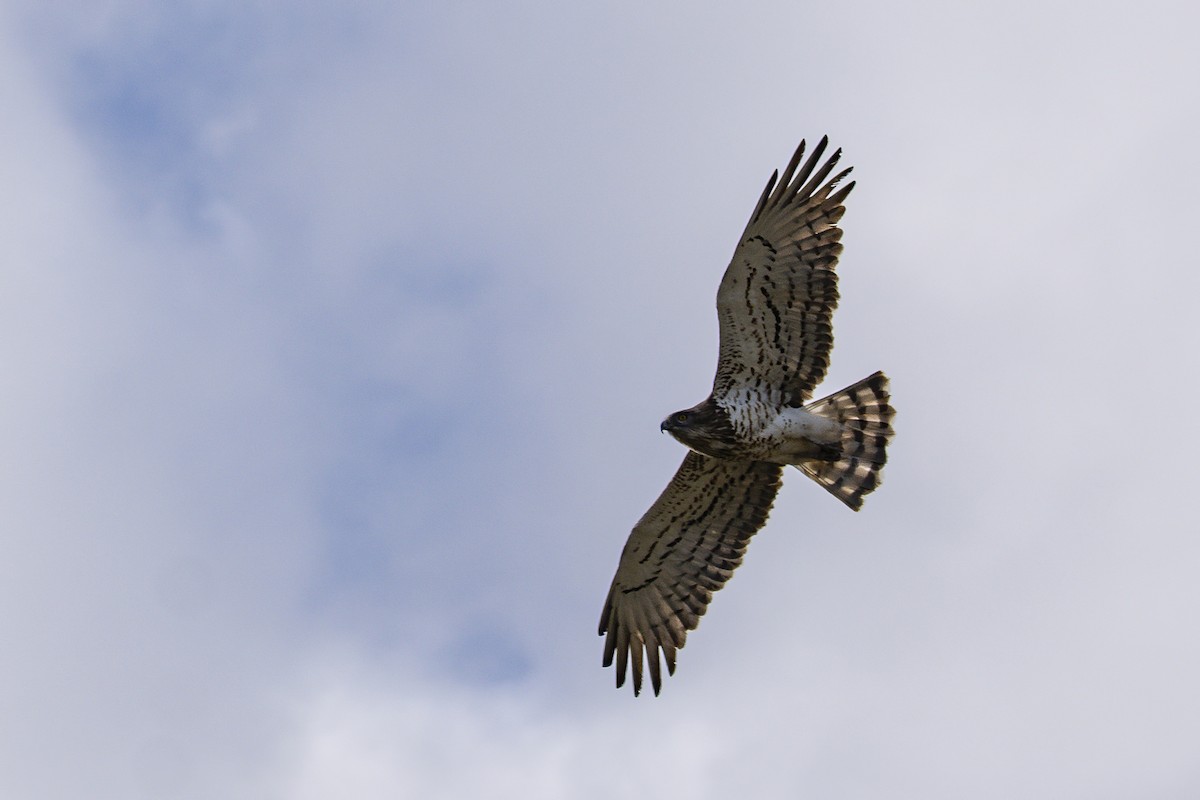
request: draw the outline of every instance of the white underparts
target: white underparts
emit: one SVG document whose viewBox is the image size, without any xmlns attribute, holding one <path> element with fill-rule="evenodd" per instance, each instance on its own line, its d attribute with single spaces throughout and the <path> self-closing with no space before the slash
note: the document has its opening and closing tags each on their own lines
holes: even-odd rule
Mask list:
<svg viewBox="0 0 1200 800">
<path fill-rule="evenodd" d="M 776 441 L 775 452 L 768 455 L 767 460 L 777 460 L 781 463 L 792 463 L 796 456 L 811 457 L 819 450 L 821 445 L 835 445 L 839 443 L 843 432 L 842 427 L 838 422 L 812 413 L 802 408 L 786 408 L 781 410 L 777 417 L 762 430 L 762 439 Z"/>
<path fill-rule="evenodd" d="M 786 439 L 801 438 L 819 444 L 833 444 L 838 442 L 842 434 L 842 427 L 838 422 L 810 412 L 802 408 L 786 408 L 781 411 L 773 424 L 768 428 L 783 434 Z"/>
</svg>

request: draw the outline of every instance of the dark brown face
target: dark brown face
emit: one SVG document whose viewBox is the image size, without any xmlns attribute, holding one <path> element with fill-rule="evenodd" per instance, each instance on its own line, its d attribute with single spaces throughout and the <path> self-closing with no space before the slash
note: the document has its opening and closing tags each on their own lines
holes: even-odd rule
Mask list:
<svg viewBox="0 0 1200 800">
<path fill-rule="evenodd" d="M 698 406 L 675 412 L 667 417 L 660 425 L 660 430 L 667 432 L 690 449 L 715 458 L 736 458 L 736 438 L 726 412 L 709 398 Z"/>
<path fill-rule="evenodd" d="M 660 425 L 660 431 L 673 432 L 684 429 L 690 426 L 693 422 L 695 417 L 695 413 L 694 409 L 689 409 L 676 412 L 668 416 Z"/>
</svg>

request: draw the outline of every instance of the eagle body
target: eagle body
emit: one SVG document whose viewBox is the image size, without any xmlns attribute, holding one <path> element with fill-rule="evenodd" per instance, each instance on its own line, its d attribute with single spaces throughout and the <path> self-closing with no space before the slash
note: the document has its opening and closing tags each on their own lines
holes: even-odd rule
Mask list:
<svg viewBox="0 0 1200 800">
<path fill-rule="evenodd" d="M 841 452 L 837 445 L 842 434 L 842 427 L 835 421 L 801 408 L 770 408 L 766 404 L 728 405 L 711 397 L 696 407 L 673 414 L 663 421 L 660 428 L 694 451 L 712 458 L 766 461 L 783 465 L 798 465 L 803 461 L 830 457 Z"/>
<path fill-rule="evenodd" d="M 888 379 L 881 371 L 815 402 L 812 392 L 825 376 L 832 344 L 832 314 L 839 300 L 835 268 L 842 250 L 840 220 L 853 183 L 837 188 L 850 169 L 831 175 L 840 158 L 840 149 L 821 162 L 829 141 L 824 137 L 806 160 L 803 141 L 781 176 L 777 173 L 768 181 L 718 287 L 716 304 L 721 339 L 712 393 L 700 404 L 669 415 L 659 427 L 690 449 L 669 485 L 635 526 L 626 543 L 601 616 L 599 631 L 605 638 L 603 666 L 616 665 L 616 686 L 622 686 L 631 665 L 634 694 L 640 693 L 644 670 L 648 671 L 655 694 L 660 692 L 662 663 L 673 675 L 677 653 L 713 597 L 740 564 L 750 538 L 764 525 L 780 485 L 784 466 L 795 466 L 852 509 L 861 509 L 863 498 L 878 486 L 893 430 Z"/>
</svg>

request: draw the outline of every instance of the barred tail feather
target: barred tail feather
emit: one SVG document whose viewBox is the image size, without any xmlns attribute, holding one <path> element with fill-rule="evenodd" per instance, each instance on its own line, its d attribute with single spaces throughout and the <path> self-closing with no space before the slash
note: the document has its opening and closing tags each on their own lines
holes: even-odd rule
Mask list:
<svg viewBox="0 0 1200 800">
<path fill-rule="evenodd" d="M 806 461 L 796 466 L 853 510 L 860 510 L 865 496 L 877 488 L 882 479 L 882 469 L 887 459 L 886 448 L 893 431 L 892 422 L 894 410 L 890 404 L 889 380 L 882 372 L 878 372 L 843 390 L 806 406 L 806 410 L 842 424 L 841 455 L 834 461 Z"/>
</svg>

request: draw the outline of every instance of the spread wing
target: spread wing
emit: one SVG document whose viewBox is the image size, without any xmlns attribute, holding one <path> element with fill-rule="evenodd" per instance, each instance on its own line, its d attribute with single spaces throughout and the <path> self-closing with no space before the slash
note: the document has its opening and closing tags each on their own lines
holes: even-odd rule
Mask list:
<svg viewBox="0 0 1200 800">
<path fill-rule="evenodd" d="M 847 169 L 826 180 L 840 159 L 840 149 L 818 167 L 829 139 L 824 137 L 801 167 L 805 146 L 803 141 L 780 178 L 775 173 L 764 190 L 719 287 L 717 301 L 720 336 L 719 358 L 713 393 L 718 399 L 747 391 L 774 406 L 801 406 L 824 377 L 832 344 L 831 315 L 838 301 L 836 266 L 842 247 L 837 223 L 846 211 L 842 203 L 855 183 L 834 192 L 837 183 L 852 170 Z"/>
<path fill-rule="evenodd" d="M 674 673 L 676 649 L 684 647 L 687 631 L 696 627 L 715 591 L 721 588 L 741 561 L 750 538 L 763 526 L 780 485 L 782 466 L 761 462 L 715 460 L 690 451 L 667 488 L 636 525 L 625 546 L 600 620 L 599 633 L 606 636 L 603 665 L 610 666 L 616 654 L 616 686 L 624 685 L 628 661 L 632 660 L 634 693 L 641 693 L 644 649 L 655 695 L 661 690 L 660 650 L 670 675 Z"/>
</svg>

